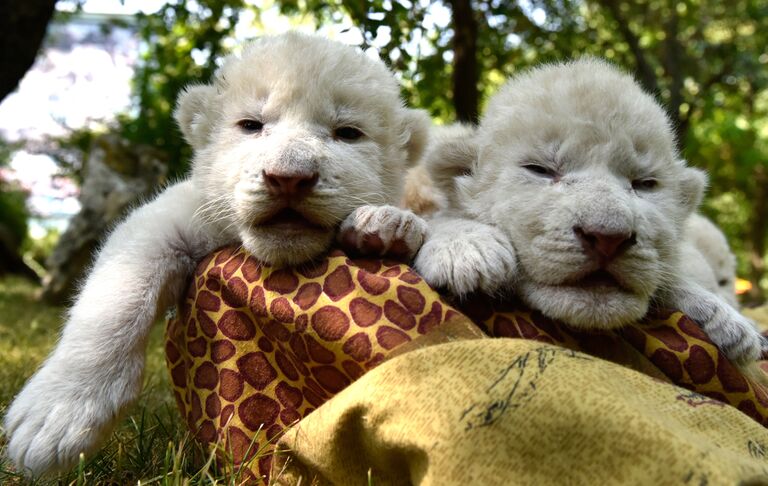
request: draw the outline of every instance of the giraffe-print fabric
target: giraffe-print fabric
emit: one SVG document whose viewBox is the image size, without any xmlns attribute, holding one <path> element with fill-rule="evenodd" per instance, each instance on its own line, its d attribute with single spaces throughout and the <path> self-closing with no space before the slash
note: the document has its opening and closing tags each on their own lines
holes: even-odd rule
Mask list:
<svg viewBox="0 0 768 486">
<path fill-rule="evenodd" d="M 406 265 L 386 260 L 352 260 L 339 250 L 313 265 L 290 269 L 276 269 L 259 262 L 238 247 L 226 247 L 209 256 L 196 269 L 187 293 L 167 327 L 166 355 L 178 408 L 198 440 L 218 449 L 221 467 L 236 466 L 240 480 L 256 484 L 268 481 L 272 447 L 281 433 L 382 361 L 399 346 L 455 318 L 469 317 L 490 336 L 529 339 L 555 344 L 617 362 L 691 390 L 701 395 L 681 397 L 694 406 L 702 399 L 733 405 L 763 425 L 768 424 L 768 399 L 764 390 L 741 374 L 721 353 L 694 322 L 678 312 L 659 313 L 614 333 L 581 333 L 512 302 L 499 304 L 480 298 L 466 302 L 458 313 Z M 639 358 L 629 363 L 625 358 L 631 348 Z"/>
<path fill-rule="evenodd" d="M 315 265 L 292 269 L 276 269 L 258 262 L 243 250 L 230 246 L 211 255 L 199 264 L 176 318 L 168 321 L 166 355 L 178 406 L 197 439 L 206 444 L 219 444 L 223 454 L 231 454 L 232 463 L 240 467 L 240 477 L 255 482 L 268 477 L 271 459 L 270 451 L 277 436 L 383 360 L 397 347 L 460 315 L 448 305 L 407 266 L 387 260 L 351 260 L 338 250 Z"/>
</svg>

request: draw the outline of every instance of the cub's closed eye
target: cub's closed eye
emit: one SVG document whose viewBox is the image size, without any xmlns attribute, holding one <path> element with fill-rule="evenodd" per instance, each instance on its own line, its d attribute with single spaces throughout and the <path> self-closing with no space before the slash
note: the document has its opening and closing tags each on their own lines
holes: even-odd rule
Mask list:
<svg viewBox="0 0 768 486">
<path fill-rule="evenodd" d="M 365 135 L 362 131 L 354 127 L 348 126 L 345 126 L 334 129 L 334 138 L 339 139 L 346 141 L 353 141 L 359 139 Z"/>
<path fill-rule="evenodd" d="M 257 120 L 249 119 L 244 119 L 237 122 L 237 124 L 243 132 L 251 134 L 254 133 L 259 133 L 263 129 L 264 125 L 263 123 Z"/>
<path fill-rule="evenodd" d="M 526 164 L 521 166 L 528 171 L 540 176 L 550 178 L 554 178 L 558 175 L 556 172 L 549 168 L 539 164 Z"/>
<path fill-rule="evenodd" d="M 651 178 L 647 178 L 643 179 L 637 179 L 632 181 L 632 188 L 636 191 L 649 191 L 654 189 L 658 187 L 658 180 Z"/>
</svg>

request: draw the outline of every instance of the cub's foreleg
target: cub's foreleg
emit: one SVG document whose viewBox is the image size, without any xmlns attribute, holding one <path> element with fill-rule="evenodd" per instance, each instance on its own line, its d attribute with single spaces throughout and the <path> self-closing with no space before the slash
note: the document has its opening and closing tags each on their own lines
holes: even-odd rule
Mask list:
<svg viewBox="0 0 768 486">
<path fill-rule="evenodd" d="M 137 209 L 112 232 L 102 249 L 75 303 L 70 310 L 58 345 L 39 370 L 35 373 L 12 403 L 5 418 L 5 430 L 9 439 L 7 452 L 11 459 L 28 474 L 37 475 L 64 469 L 73 465 L 81 452 L 87 453 L 97 448 L 108 435 L 121 412 L 136 399 L 140 391 L 146 343 L 151 324 L 182 292 L 186 279 L 198 259 L 223 242 L 204 226 L 195 223 L 194 213 L 199 206 L 198 197 L 190 181 L 169 188 L 153 201 Z"/>
<path fill-rule="evenodd" d="M 414 262 L 415 270 L 433 287 L 446 289 L 452 294 L 459 297 L 478 291 L 491 295 L 495 294 L 506 288 L 512 288 L 517 276 L 517 266 L 516 253 L 508 237 L 499 228 L 475 221 L 456 217 L 442 216 L 429 221 L 429 236 L 419 252 Z"/>
</svg>

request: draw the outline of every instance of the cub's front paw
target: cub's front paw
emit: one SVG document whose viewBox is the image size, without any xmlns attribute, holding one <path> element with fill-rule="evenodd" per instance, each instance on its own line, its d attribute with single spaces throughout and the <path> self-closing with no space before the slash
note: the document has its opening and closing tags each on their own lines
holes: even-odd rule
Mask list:
<svg viewBox="0 0 768 486">
<path fill-rule="evenodd" d="M 766 348 L 767 343 L 765 339 L 759 332 L 751 320 L 743 316 L 729 305 L 725 304 L 722 308 L 719 308 L 712 318 L 704 322 L 700 322 L 701 326 L 710 338 L 723 352 L 730 359 L 737 362 L 749 362 L 759 359 Z"/>
<path fill-rule="evenodd" d="M 41 369 L 27 384 L 12 403 L 5 417 L 4 424 L 8 440 L 7 454 L 20 471 L 30 476 L 37 476 L 67 470 L 77 463 L 80 453 L 88 454 L 98 448 L 104 438 L 108 435 L 117 416 L 115 403 L 99 394 L 111 395 L 115 392 L 125 394 L 130 393 L 129 389 L 118 390 L 106 383 L 102 387 L 94 386 L 53 370 L 50 365 Z M 119 401 L 123 397 L 109 397 Z"/>
<path fill-rule="evenodd" d="M 493 295 L 503 288 L 508 287 L 514 281 L 517 267 L 515 250 L 503 233 L 495 227 L 477 224 L 469 231 L 461 225 L 457 225 L 455 232 L 445 231 L 430 237 L 423 246 L 414 262 L 414 268 L 433 288 L 445 288 L 452 294 L 460 297 L 479 290 L 488 295 Z"/>
<path fill-rule="evenodd" d="M 421 247 L 427 232 L 427 225 L 424 220 L 410 211 L 391 206 L 378 206 L 366 205 L 358 208 L 345 219 L 341 226 L 339 234 L 339 241 L 345 249 L 366 255 L 385 256 L 411 259 Z"/>
</svg>

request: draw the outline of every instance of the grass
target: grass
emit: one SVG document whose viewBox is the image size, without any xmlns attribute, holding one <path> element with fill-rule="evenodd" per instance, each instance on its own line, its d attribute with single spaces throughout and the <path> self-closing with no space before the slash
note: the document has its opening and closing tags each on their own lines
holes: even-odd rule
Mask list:
<svg viewBox="0 0 768 486">
<path fill-rule="evenodd" d="M 141 397 L 99 453 L 86 459 L 81 457 L 80 464 L 68 473 L 60 476 L 31 482 L 15 470 L 5 457 L 6 437 L 0 428 L 0 485 L 28 484 L 43 485 L 123 485 L 127 484 L 162 485 L 230 484 L 235 482 L 217 475 L 208 454 L 190 438 L 174 403 L 163 353 L 163 324 L 158 324 L 152 330 L 148 350 L 144 390 Z M 23 279 L 7 277 L 0 279 L 0 416 L 4 416 L 5 410 L 14 396 L 55 345 L 62 322 L 63 308 L 47 306 L 37 301 L 34 296 L 40 289 Z"/>
</svg>

